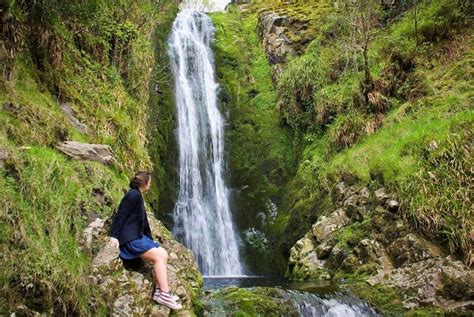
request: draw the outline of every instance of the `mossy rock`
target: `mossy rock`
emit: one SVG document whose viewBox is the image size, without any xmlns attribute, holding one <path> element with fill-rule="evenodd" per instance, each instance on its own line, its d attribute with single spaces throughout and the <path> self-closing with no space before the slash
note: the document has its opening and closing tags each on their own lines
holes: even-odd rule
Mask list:
<svg viewBox="0 0 474 317">
<path fill-rule="evenodd" d="M 210 293 L 203 299 L 207 316 L 273 316 L 300 316 L 294 305 L 289 299 L 284 298 L 284 293 L 281 289 L 275 288 L 258 287 L 250 289 L 245 289 L 234 287 L 230 287 Z"/>
</svg>

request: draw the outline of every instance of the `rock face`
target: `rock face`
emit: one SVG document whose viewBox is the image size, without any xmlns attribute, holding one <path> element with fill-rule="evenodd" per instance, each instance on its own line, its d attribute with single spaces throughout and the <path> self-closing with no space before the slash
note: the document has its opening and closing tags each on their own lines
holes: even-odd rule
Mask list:
<svg viewBox="0 0 474 317">
<path fill-rule="evenodd" d="M 359 189 L 339 183 L 332 194 L 333 204 L 337 209 L 327 216 L 322 216 L 307 234 L 295 244 L 291 250 L 287 274 L 291 279 L 300 280 L 346 277 L 348 275 L 363 277 L 372 286 L 379 285 L 393 289 L 401 296 L 401 301 L 406 308 L 415 308 L 427 305 L 432 305 L 445 308 L 456 307 L 462 311 L 473 308 L 474 272 L 462 263 L 449 257 L 435 244 L 414 232 L 398 213 L 399 204 L 383 187 L 373 192 L 365 188 Z"/>
<path fill-rule="evenodd" d="M 306 21 L 297 20 L 271 11 L 267 11 L 262 13 L 259 17 L 258 28 L 258 33 L 262 41 L 263 47 L 269 61 L 272 66 L 273 70 L 272 78 L 277 81 L 283 71 L 287 56 L 300 54 L 305 46 L 312 38 L 311 36 L 306 34 L 307 25 Z"/>
<path fill-rule="evenodd" d="M 80 160 L 84 160 L 95 161 L 101 162 L 107 165 L 112 165 L 116 163 L 116 159 L 110 147 L 111 146 L 100 144 L 92 144 L 82 143 L 74 141 L 66 141 L 57 145 L 56 148 L 64 153 L 68 156 L 74 159 Z"/>
<path fill-rule="evenodd" d="M 97 285 L 101 291 L 101 297 L 109 303 L 110 314 L 114 316 L 166 316 L 170 315 L 170 309 L 155 303 L 151 298 L 155 287 L 151 264 L 138 261 L 123 263 L 118 257 L 119 250 L 109 244 L 108 230 L 110 222 L 97 218 L 84 230 L 82 245 L 89 247 L 89 251 L 94 253 L 92 265 L 92 273 L 89 278 L 91 282 Z M 153 215 L 148 214 L 150 226 L 155 241 L 159 241 L 169 254 L 168 265 L 168 275 L 170 287 L 180 298 L 183 308 L 177 312 L 177 316 L 193 316 L 193 308 L 192 303 L 199 295 L 202 284 L 202 278 L 196 264 L 192 252 L 174 240 L 168 230 Z"/>
</svg>

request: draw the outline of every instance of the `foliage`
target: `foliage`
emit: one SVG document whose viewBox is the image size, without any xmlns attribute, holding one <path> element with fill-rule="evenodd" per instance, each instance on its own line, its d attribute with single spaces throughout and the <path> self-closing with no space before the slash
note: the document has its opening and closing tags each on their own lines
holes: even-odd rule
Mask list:
<svg viewBox="0 0 474 317">
<path fill-rule="evenodd" d="M 233 7 L 226 13 L 213 13 L 211 17 L 216 28 L 216 43 L 215 50 L 218 79 L 221 85 L 221 98 L 223 112 L 227 115 L 228 128 L 226 132 L 227 157 L 230 171 L 230 184 L 234 188 L 233 205 L 239 227 L 242 231 L 255 225 L 255 218 L 258 213 L 265 213 L 268 201 L 277 202 L 281 195 L 282 186 L 292 173 L 294 160 L 291 135 L 280 127 L 278 114 L 275 110 L 276 94 L 271 81 L 271 71 L 256 33 L 257 17 L 256 13 L 240 13 L 237 8 Z M 262 255 L 248 254 L 249 261 Z M 260 261 L 261 271 L 267 263 Z M 256 229 L 264 230 L 261 226 Z"/>
</svg>

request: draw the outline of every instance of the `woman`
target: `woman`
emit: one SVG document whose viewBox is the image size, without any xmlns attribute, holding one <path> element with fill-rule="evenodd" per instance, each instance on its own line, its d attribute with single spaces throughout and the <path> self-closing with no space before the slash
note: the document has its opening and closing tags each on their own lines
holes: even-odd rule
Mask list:
<svg viewBox="0 0 474 317">
<path fill-rule="evenodd" d="M 180 298 L 170 292 L 167 277 L 167 265 L 168 253 L 158 243 L 153 240 L 146 213 L 142 194 L 150 189 L 151 177 L 150 173 L 143 171 L 138 171 L 130 182 L 130 189 L 122 199 L 119 205 L 117 213 L 112 222 L 110 230 L 110 242 L 114 247 L 118 247 L 120 251 L 119 257 L 126 260 L 133 259 L 140 257 L 145 260 L 152 262 L 153 265 L 156 288 L 153 297 L 155 301 L 172 309 L 179 309 L 183 306 L 176 302 Z"/>
</svg>

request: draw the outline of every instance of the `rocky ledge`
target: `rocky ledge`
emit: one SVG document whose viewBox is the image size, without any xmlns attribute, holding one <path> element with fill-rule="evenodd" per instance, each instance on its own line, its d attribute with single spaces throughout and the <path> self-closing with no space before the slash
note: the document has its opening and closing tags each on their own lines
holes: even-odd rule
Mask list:
<svg viewBox="0 0 474 317">
<path fill-rule="evenodd" d="M 274 81 L 277 81 L 284 69 L 287 57 L 301 54 L 306 46 L 314 37 L 308 32 L 308 26 L 307 22 L 290 17 L 283 14 L 271 11 L 265 11 L 260 14 L 258 24 L 258 33 L 262 41 L 263 48 L 272 67 L 273 74 L 272 75 Z"/>
<path fill-rule="evenodd" d="M 322 216 L 307 234 L 295 244 L 291 250 L 287 275 L 294 280 L 339 279 L 352 278 L 367 283 L 371 287 L 386 287 L 400 295 L 401 302 L 406 309 L 425 307 L 439 307 L 444 310 L 460 312 L 472 311 L 474 307 L 474 271 L 445 253 L 442 248 L 417 233 L 408 225 L 399 212 L 399 203 L 383 187 L 373 192 L 366 188 L 359 189 L 341 182 L 337 185 L 332 198 L 337 209 L 326 216 Z"/>
<path fill-rule="evenodd" d="M 85 251 L 90 253 L 93 259 L 92 266 L 92 273 L 89 277 L 92 284 L 98 285 L 101 293 L 101 298 L 108 303 L 111 316 L 166 316 L 170 315 L 170 309 L 155 303 L 151 298 L 154 288 L 154 283 L 151 264 L 142 262 L 123 263 L 118 257 L 118 250 L 109 244 L 108 230 L 111 219 L 105 221 L 97 217 L 86 229 L 83 234 L 82 247 Z M 176 316 L 194 316 L 193 302 L 199 297 L 202 284 L 202 278 L 195 261 L 192 252 L 173 239 L 169 231 L 153 215 L 147 214 L 154 239 L 160 242 L 169 253 L 168 266 L 168 275 L 171 290 L 179 296 L 184 309 L 177 311 Z"/>
</svg>

